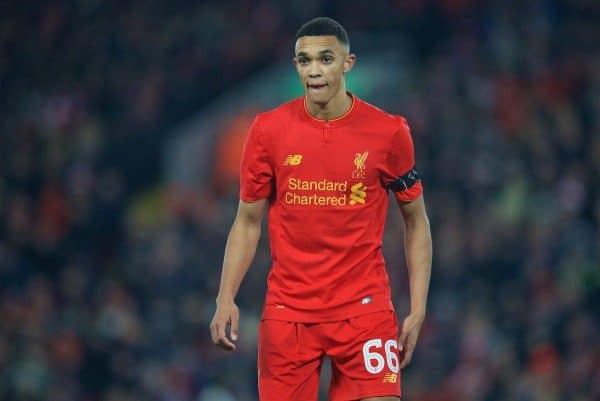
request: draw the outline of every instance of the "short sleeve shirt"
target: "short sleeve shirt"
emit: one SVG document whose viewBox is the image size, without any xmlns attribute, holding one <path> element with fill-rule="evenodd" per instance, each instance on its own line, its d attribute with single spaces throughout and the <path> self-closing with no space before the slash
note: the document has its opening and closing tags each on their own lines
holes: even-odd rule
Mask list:
<svg viewBox="0 0 600 401">
<path fill-rule="evenodd" d="M 269 198 L 268 222 L 272 264 L 267 281 L 268 289 L 262 318 L 303 322 L 318 322 L 342 320 L 354 316 L 393 308 L 389 283 L 381 247 L 390 190 L 399 201 L 410 202 L 421 195 L 423 188 L 416 171 L 413 143 L 406 119 L 383 111 L 353 96 L 352 106 L 346 114 L 336 120 L 324 121 L 313 118 L 304 107 L 304 98 L 297 99 L 256 117 L 250 129 L 242 156 L 240 180 L 240 200 L 248 202 Z"/>
</svg>

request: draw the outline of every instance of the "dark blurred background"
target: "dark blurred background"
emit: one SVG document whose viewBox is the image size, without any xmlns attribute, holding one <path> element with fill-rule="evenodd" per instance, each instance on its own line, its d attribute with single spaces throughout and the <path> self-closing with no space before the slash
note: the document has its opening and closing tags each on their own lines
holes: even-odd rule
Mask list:
<svg viewBox="0 0 600 401">
<path fill-rule="evenodd" d="M 359 62 L 348 78 L 349 89 L 368 101 L 409 118 L 434 237 L 434 263 L 428 314 L 412 364 L 402 375 L 406 401 L 590 401 L 600 399 L 599 295 L 600 291 L 600 56 L 600 2 L 593 0 L 411 0 L 351 1 L 294 0 L 146 1 L 81 0 L 77 1 L 7 1 L 0 6 L 0 399 L 16 401 L 256 401 L 256 329 L 264 295 L 270 253 L 265 237 L 237 299 L 243 315 L 239 351 L 224 353 L 211 344 L 208 327 L 213 312 L 225 240 L 236 209 L 240 148 L 253 114 L 303 93 L 291 63 L 294 33 L 303 22 L 321 14 L 338 19 L 348 30 Z M 407 280 L 402 245 L 402 225 L 397 210 L 392 206 L 384 244 L 399 317 L 408 312 Z"/>
</svg>

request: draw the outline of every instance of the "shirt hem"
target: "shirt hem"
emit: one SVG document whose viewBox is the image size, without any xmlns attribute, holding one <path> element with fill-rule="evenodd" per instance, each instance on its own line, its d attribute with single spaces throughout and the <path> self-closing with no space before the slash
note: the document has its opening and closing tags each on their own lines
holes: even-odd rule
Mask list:
<svg viewBox="0 0 600 401">
<path fill-rule="evenodd" d="M 271 303 L 265 304 L 261 318 L 263 320 L 275 320 L 302 323 L 317 323 L 332 322 L 344 320 L 367 314 L 384 311 L 394 311 L 393 305 L 390 298 L 382 295 L 370 297 L 373 301 L 367 304 L 362 304 L 361 300 L 324 311 L 320 309 L 317 310 L 295 309 L 281 303 Z"/>
</svg>

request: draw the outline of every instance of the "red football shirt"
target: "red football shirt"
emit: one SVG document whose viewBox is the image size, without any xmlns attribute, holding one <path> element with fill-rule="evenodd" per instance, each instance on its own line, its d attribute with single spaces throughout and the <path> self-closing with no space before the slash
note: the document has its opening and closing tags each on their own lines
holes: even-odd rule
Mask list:
<svg viewBox="0 0 600 401">
<path fill-rule="evenodd" d="M 262 318 L 303 322 L 319 322 L 341 320 L 362 314 L 393 309 L 389 283 L 382 253 L 382 238 L 388 203 L 388 190 L 392 190 L 398 199 L 408 201 L 416 199 L 422 193 L 422 186 L 416 175 L 413 145 L 408 125 L 403 117 L 389 114 L 353 96 L 352 108 L 344 115 L 334 120 L 324 121 L 313 118 L 305 108 L 304 97 L 286 103 L 273 110 L 258 115 L 251 126 L 242 156 L 240 199 L 246 202 L 269 198 L 268 220 L 272 267 L 267 280 L 268 289 Z"/>
</svg>

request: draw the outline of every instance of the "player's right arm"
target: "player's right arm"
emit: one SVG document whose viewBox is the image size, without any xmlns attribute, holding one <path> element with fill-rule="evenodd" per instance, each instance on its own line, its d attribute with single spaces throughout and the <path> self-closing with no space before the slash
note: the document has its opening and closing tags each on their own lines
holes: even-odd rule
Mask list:
<svg viewBox="0 0 600 401">
<path fill-rule="evenodd" d="M 254 257 L 261 230 L 261 224 L 267 200 L 270 196 L 274 186 L 274 174 L 268 150 L 268 141 L 258 115 L 251 125 L 243 150 L 240 171 L 240 201 L 237 214 L 229 234 L 226 246 L 219 290 L 216 301 L 216 311 L 210 326 L 212 339 L 215 344 L 229 351 L 235 350 L 238 335 L 239 311 L 235 303 L 235 297 L 242 281 Z M 230 325 L 230 338 L 227 334 L 227 325 Z"/>
<path fill-rule="evenodd" d="M 264 214 L 266 198 L 251 202 L 240 201 L 237 214 L 229 234 L 225 250 L 219 290 L 216 301 L 216 310 L 210 326 L 212 339 L 215 345 L 229 351 L 235 351 L 239 325 L 239 310 L 235 302 L 235 297 L 242 281 L 254 257 L 261 231 L 261 222 Z M 230 325 L 230 336 L 227 335 L 227 325 Z"/>
</svg>

